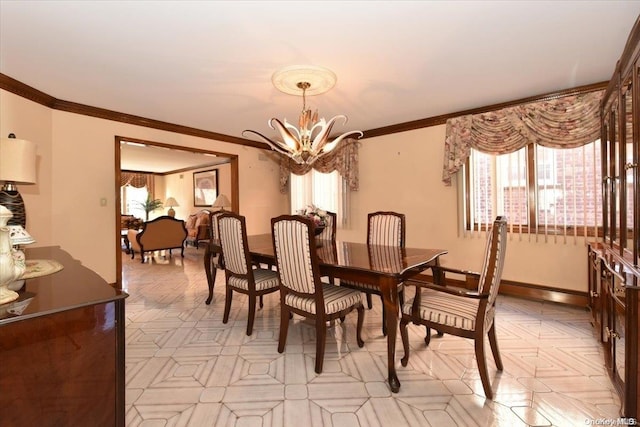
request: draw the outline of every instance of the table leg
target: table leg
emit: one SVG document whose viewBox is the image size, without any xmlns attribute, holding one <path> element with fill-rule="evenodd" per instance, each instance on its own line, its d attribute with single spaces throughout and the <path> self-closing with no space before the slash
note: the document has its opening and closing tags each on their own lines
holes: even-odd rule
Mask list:
<svg viewBox="0 0 640 427">
<path fill-rule="evenodd" d="M 399 305 L 397 287 L 397 282 L 388 277 L 382 277 L 380 284 L 383 300 L 386 322 L 387 337 L 388 357 L 388 379 L 390 388 L 392 392 L 397 393 L 400 388 L 400 382 L 396 374 L 395 361 L 395 350 L 398 325 Z"/>
<path fill-rule="evenodd" d="M 204 267 L 208 286 L 209 294 L 207 299 L 205 302 L 208 306 L 211 302 L 213 297 L 213 292 L 214 288 L 217 269 L 213 267 L 211 261 L 213 256 L 213 252 L 208 243 L 205 249 L 204 260 Z"/>
</svg>

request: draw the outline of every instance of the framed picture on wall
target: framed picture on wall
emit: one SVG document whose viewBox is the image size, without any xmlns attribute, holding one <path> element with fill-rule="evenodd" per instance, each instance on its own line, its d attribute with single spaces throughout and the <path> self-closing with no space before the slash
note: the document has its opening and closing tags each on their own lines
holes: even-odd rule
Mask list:
<svg viewBox="0 0 640 427">
<path fill-rule="evenodd" d="M 214 202 L 218 194 L 217 168 L 212 170 L 202 171 L 193 173 L 194 202 L 194 206 L 199 207 L 210 207 Z"/>
</svg>

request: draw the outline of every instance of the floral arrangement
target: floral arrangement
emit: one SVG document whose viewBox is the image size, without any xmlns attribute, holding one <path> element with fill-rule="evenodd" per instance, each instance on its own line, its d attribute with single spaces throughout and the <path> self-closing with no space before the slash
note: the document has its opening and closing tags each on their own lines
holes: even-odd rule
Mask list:
<svg viewBox="0 0 640 427">
<path fill-rule="evenodd" d="M 312 204 L 313 205 L 309 205 L 304 209 L 298 211 L 299 214 L 307 217 L 313 220 L 316 227 L 321 226 L 323 227 L 326 226 L 326 222 L 327 212 L 319 208 Z"/>
</svg>

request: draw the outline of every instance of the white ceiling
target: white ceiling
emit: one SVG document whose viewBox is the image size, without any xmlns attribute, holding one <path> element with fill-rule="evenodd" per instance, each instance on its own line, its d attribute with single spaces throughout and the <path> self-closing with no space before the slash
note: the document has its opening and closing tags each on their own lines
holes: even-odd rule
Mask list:
<svg viewBox="0 0 640 427">
<path fill-rule="evenodd" d="M 0 1 L 0 72 L 58 99 L 238 137 L 249 128 L 275 137 L 267 122 L 270 117 L 286 118 L 295 122 L 301 108 L 301 98 L 281 93 L 271 85 L 271 75 L 279 68 L 300 63 L 324 66 L 337 73 L 337 84 L 329 93 L 308 98 L 308 104 L 327 118 L 346 113 L 350 122 L 333 127 L 336 132 L 357 129 L 364 131 L 609 80 L 632 27 L 640 13 L 640 1 L 160 1 Z"/>
<path fill-rule="evenodd" d="M 123 170 L 129 170 L 160 173 L 174 173 L 199 168 L 209 167 L 229 162 L 229 158 L 206 154 L 193 152 L 181 149 L 173 149 L 164 147 L 148 145 L 142 145 L 138 143 L 121 142 L 121 148 L 120 152 L 121 156 L 120 167 Z"/>
</svg>

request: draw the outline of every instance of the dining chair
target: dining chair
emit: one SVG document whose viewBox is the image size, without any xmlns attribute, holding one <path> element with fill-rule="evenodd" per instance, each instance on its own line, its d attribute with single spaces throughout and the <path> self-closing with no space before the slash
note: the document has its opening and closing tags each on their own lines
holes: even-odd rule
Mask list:
<svg viewBox="0 0 640 427">
<path fill-rule="evenodd" d="M 219 236 L 218 229 L 218 218 L 226 211 L 213 211 L 209 213 L 209 227 L 210 233 L 209 237 L 211 241 L 217 240 Z M 224 269 L 223 258 L 220 253 L 216 253 L 211 260 L 211 264 L 210 268 L 215 272 L 216 269 Z"/>
<path fill-rule="evenodd" d="M 505 258 L 507 223 L 506 217 L 497 216 L 488 234 L 481 272 L 473 272 L 449 267 L 433 266 L 434 275 L 444 279 L 447 273 L 465 276 L 466 283 L 477 281 L 477 287 L 474 291 L 412 280 L 407 281 L 405 285 L 416 285 L 415 297 L 403 304 L 400 330 L 405 354 L 401 361 L 403 366 L 407 365 L 409 358 L 409 346 L 407 326 L 409 322 L 426 326 L 427 332 L 424 344 L 429 345 L 431 328 L 449 334 L 474 340 L 476 360 L 486 398 L 492 399 L 493 395 L 489 379 L 485 354 L 484 338 L 487 334 L 497 370 L 502 372 L 503 366 L 499 352 L 495 329 L 495 306 Z"/>
<path fill-rule="evenodd" d="M 361 337 L 361 333 L 364 321 L 364 308 L 360 292 L 327 283 L 321 281 L 318 256 L 311 219 L 296 215 L 282 215 L 271 220 L 274 251 L 280 285 L 281 311 L 278 352 L 283 353 L 286 343 L 289 323 L 293 313 L 300 315 L 313 321 L 316 329 L 316 354 L 315 373 L 322 373 L 326 341 L 327 322 L 341 318 L 356 308 L 358 314 L 356 331 L 358 347 L 363 347 L 364 343 Z"/>
<path fill-rule="evenodd" d="M 368 246 L 387 246 L 405 248 L 405 215 L 400 213 L 388 211 L 378 211 L 368 214 L 367 231 L 367 242 Z M 382 298 L 381 290 L 378 286 L 371 284 L 342 280 L 339 285 L 364 292 L 366 295 L 368 308 L 372 309 L 372 299 L 371 295 L 378 295 Z M 402 283 L 398 283 L 398 290 L 399 297 L 401 305 L 404 301 L 404 288 Z M 382 330 L 385 337 L 387 334 L 384 308 L 382 312 L 383 319 Z"/>
<path fill-rule="evenodd" d="M 256 308 L 256 299 L 266 294 L 279 291 L 278 273 L 270 269 L 256 268 L 252 265 L 248 244 L 245 217 L 232 212 L 225 212 L 218 216 L 218 233 L 222 254 L 225 274 L 226 294 L 223 323 L 227 324 L 231 307 L 233 292 L 242 293 L 248 295 L 249 305 L 246 335 L 252 334 Z"/>
<path fill-rule="evenodd" d="M 325 240 L 335 242 L 336 239 L 337 215 L 335 212 L 326 211 L 325 222 L 325 227 L 321 233 L 316 238 L 320 240 Z"/>
<path fill-rule="evenodd" d="M 336 238 L 337 218 L 337 214 L 326 210 L 325 222 L 325 226 L 322 232 L 316 236 L 316 242 L 322 245 L 317 249 L 320 255 L 328 256 L 333 261 L 337 260 L 336 247 Z M 335 279 L 330 276 L 323 276 L 322 279 L 326 277 L 330 284 L 335 284 Z"/>
</svg>

